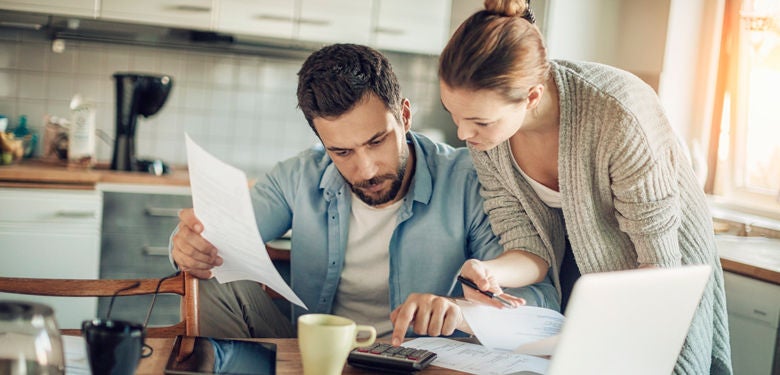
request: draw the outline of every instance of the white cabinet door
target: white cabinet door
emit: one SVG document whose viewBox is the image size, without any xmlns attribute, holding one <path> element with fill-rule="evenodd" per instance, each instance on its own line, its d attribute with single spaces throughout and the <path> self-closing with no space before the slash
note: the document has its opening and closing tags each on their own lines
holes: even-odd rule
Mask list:
<svg viewBox="0 0 780 375">
<path fill-rule="evenodd" d="M 212 25 L 212 0 L 102 0 L 99 18 L 110 20 L 115 20 L 139 23 L 153 24 L 201 30 L 210 30 Z"/>
<path fill-rule="evenodd" d="M 20 11 L 26 11 L 50 14 L 68 15 L 75 16 L 81 16 L 93 18 L 97 16 L 96 0 L 70 0 L 66 1 L 58 0 L 2 0 L 0 3 L 0 9 L 4 9 Z"/>
<path fill-rule="evenodd" d="M 377 48 L 396 51 L 412 52 L 437 55 L 441 52 L 448 38 L 451 7 L 451 2 L 447 0 L 377 0 L 379 8 L 376 21 L 373 30 L 373 43 Z"/>
<path fill-rule="evenodd" d="M 55 278 L 78 278 L 97 279 L 99 275 L 100 235 L 100 226 L 102 214 L 102 194 L 97 191 L 75 191 L 39 189 L 0 189 L 0 260 L 0 275 L 14 277 Z M 54 308 L 57 320 L 61 328 L 79 328 L 82 320 L 94 318 L 97 311 L 97 298 L 65 298 L 0 294 L 0 299 L 16 299 L 33 301 L 48 304 Z"/>
<path fill-rule="evenodd" d="M 217 31 L 286 39 L 292 39 L 294 35 L 297 1 L 279 0 L 220 0 L 216 18 L 216 23 L 215 27 Z"/>
<path fill-rule="evenodd" d="M 370 40 L 370 33 L 372 21 L 373 0 L 302 0 L 298 21 L 298 30 L 297 39 L 304 41 L 310 41 L 330 43 L 347 43 L 368 44 Z"/>
<path fill-rule="evenodd" d="M 724 272 L 724 279 L 726 292 L 733 366 L 735 374 L 762 374 L 769 375 L 773 373 L 773 363 L 780 358 L 775 358 L 778 352 L 777 343 L 777 337 L 780 324 L 780 285 L 776 285 L 728 272 Z"/>
</svg>

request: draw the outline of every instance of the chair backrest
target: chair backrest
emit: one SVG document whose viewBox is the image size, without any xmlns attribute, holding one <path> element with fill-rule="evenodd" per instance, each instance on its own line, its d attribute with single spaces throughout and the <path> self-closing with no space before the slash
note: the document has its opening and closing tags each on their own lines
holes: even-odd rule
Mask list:
<svg viewBox="0 0 780 375">
<path fill-rule="evenodd" d="M 134 295 L 149 295 L 154 294 L 160 279 L 100 279 L 96 280 L 74 279 L 51 279 L 0 277 L 0 292 L 31 295 L 71 297 L 109 297 L 115 294 L 119 296 Z M 177 294 L 182 296 L 181 309 L 181 320 L 175 325 L 147 327 L 146 332 L 146 337 L 173 337 L 177 335 L 197 336 L 199 332 L 198 323 L 198 279 L 185 272 L 181 272 L 177 275 L 164 280 L 160 286 L 159 294 Z M 62 329 L 63 334 L 79 334 L 79 329 Z M 130 286 L 137 282 L 139 286 L 117 293 L 117 291 Z"/>
</svg>

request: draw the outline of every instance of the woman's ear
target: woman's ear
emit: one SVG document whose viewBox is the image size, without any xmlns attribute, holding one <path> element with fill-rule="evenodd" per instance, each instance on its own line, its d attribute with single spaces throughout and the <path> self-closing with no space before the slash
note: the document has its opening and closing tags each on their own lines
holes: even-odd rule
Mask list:
<svg viewBox="0 0 780 375">
<path fill-rule="evenodd" d="M 533 86 L 529 89 L 529 93 L 527 99 L 527 109 L 529 110 L 533 109 L 538 106 L 544 93 L 544 85 L 540 84 Z"/>
</svg>

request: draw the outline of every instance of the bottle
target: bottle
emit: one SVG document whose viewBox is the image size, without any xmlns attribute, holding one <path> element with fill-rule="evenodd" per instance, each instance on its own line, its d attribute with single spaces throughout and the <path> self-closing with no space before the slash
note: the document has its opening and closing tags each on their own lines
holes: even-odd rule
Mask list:
<svg viewBox="0 0 780 375">
<path fill-rule="evenodd" d="M 30 158 L 32 155 L 37 145 L 37 135 L 30 130 L 27 125 L 27 115 L 21 115 L 17 125 L 13 132 L 16 139 L 22 140 L 23 144 L 23 158 Z"/>
<path fill-rule="evenodd" d="M 71 113 L 71 122 L 68 134 L 68 162 L 87 167 L 92 166 L 95 158 L 95 120 L 96 112 L 94 102 L 84 98 L 79 94 L 75 94 L 70 103 Z"/>
</svg>

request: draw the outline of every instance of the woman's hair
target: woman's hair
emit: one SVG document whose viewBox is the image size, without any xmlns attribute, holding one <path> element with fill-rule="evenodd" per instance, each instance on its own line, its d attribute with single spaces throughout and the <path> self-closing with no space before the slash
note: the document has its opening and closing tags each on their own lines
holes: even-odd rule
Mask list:
<svg viewBox="0 0 780 375">
<path fill-rule="evenodd" d="M 298 73 L 299 78 L 297 91 L 298 105 L 312 129 L 316 132 L 312 119 L 319 117 L 337 117 L 351 110 L 356 104 L 365 99 L 366 94 L 373 94 L 382 101 L 388 110 L 400 121 L 402 102 L 400 87 L 389 61 L 379 52 L 369 47 L 352 44 L 334 44 L 320 49 L 308 57 Z"/>
<path fill-rule="evenodd" d="M 530 0 L 484 0 L 485 10 L 477 12 L 471 16 L 459 26 L 440 55 L 439 68 L 439 77 L 448 87 L 472 90 L 492 90 L 503 96 L 508 101 L 521 101 L 527 98 L 529 88 L 535 85 L 544 83 L 549 76 L 550 66 L 541 34 L 534 24 L 534 17 L 530 9 Z"/>
</svg>

